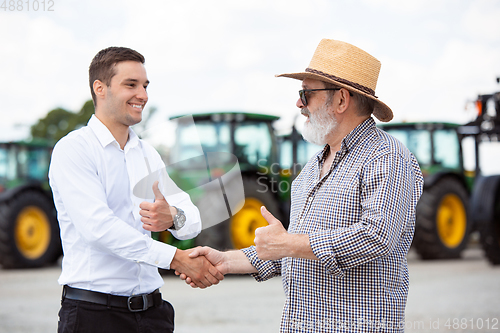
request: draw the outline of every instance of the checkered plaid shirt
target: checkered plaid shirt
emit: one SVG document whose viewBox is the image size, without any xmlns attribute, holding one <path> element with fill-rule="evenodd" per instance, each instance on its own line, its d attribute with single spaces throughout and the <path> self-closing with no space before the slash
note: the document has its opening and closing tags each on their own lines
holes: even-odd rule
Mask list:
<svg viewBox="0 0 500 333">
<path fill-rule="evenodd" d="M 312 250 L 319 260 L 286 258 L 276 261 L 263 261 L 258 259 L 254 246 L 243 250 L 250 261 L 259 271 L 254 276 L 260 282 L 281 274 L 286 297 L 281 323 L 281 332 L 404 332 L 404 314 L 409 286 L 409 276 L 406 258 L 414 233 L 415 209 L 423 187 L 423 178 L 415 157 L 396 139 L 376 127 L 373 118 L 368 118 L 343 139 L 340 150 L 336 154 L 330 170 L 320 180 L 320 171 L 329 150 L 328 145 L 308 162 L 292 185 L 292 200 L 289 233 L 308 234 Z"/>
</svg>

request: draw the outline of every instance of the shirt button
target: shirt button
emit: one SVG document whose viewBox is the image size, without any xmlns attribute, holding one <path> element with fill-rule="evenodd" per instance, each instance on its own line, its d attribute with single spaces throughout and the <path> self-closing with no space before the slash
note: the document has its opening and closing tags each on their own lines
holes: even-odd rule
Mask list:
<svg viewBox="0 0 500 333">
<path fill-rule="evenodd" d="M 313 199 L 313 197 L 309 197 L 308 200 L 310 203 Z"/>
<path fill-rule="evenodd" d="M 155 264 L 158 264 L 160 262 L 157 260 L 156 259 Z"/>
</svg>

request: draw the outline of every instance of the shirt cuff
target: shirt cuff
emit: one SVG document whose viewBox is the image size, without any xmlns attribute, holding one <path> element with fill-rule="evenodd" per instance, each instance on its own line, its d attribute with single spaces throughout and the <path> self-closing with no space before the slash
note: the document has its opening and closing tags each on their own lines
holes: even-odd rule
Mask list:
<svg viewBox="0 0 500 333">
<path fill-rule="evenodd" d="M 277 276 L 281 276 L 281 260 L 275 260 L 277 261 L 271 260 L 265 261 L 258 258 L 255 246 L 252 246 L 241 250 L 246 256 L 250 262 L 258 271 L 258 273 L 253 273 L 251 274 L 258 282 L 262 282 Z"/>
<path fill-rule="evenodd" d="M 176 252 L 177 248 L 173 246 L 157 241 L 153 240 L 150 247 L 148 252 L 146 261 L 145 262 L 151 265 L 156 266 L 160 268 L 166 269 L 170 269 L 170 265 Z"/>
<path fill-rule="evenodd" d="M 329 273 L 335 276 L 340 277 L 344 275 L 343 271 L 340 269 L 333 249 L 332 235 L 331 235 L 330 231 L 324 231 L 320 232 L 312 233 L 309 236 L 309 241 L 313 252 L 323 265 Z"/>
</svg>

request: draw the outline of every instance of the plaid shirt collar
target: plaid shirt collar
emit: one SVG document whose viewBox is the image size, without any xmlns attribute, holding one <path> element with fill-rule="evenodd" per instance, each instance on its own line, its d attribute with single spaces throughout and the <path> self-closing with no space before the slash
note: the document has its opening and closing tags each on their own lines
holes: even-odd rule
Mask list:
<svg viewBox="0 0 500 333">
<path fill-rule="evenodd" d="M 340 152 L 343 155 L 350 151 L 360 140 L 363 137 L 373 128 L 376 126 L 372 116 L 364 121 L 355 128 L 347 135 L 342 139 Z M 330 150 L 330 145 L 326 144 L 323 150 L 319 152 L 316 156 L 319 163 L 326 159 Z"/>
<path fill-rule="evenodd" d="M 331 166 L 330 171 L 340 162 L 347 153 L 353 149 L 360 142 L 362 138 L 366 136 L 370 130 L 371 130 L 376 126 L 375 122 L 372 117 L 370 117 L 364 121 L 356 127 L 347 135 L 343 138 L 341 143 L 341 147 L 339 151 L 335 153 L 336 155 L 334 161 Z M 330 145 L 326 144 L 322 151 L 319 151 L 316 156 L 317 162 L 320 170 L 322 166 L 327 157 L 330 150 Z"/>
</svg>

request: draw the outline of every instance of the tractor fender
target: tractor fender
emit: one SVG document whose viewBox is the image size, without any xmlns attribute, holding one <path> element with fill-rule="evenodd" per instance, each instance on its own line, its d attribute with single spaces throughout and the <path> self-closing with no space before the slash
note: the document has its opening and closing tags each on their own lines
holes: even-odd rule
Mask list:
<svg viewBox="0 0 500 333">
<path fill-rule="evenodd" d="M 28 190 L 31 190 L 39 192 L 46 196 L 53 204 L 52 194 L 48 191 L 44 189 L 43 188 L 41 183 L 36 181 L 32 181 L 32 182 L 27 183 L 7 190 L 1 193 L 0 194 L 0 202 L 3 202 L 8 201 L 17 195 Z"/>
<path fill-rule="evenodd" d="M 455 179 L 459 181 L 464 187 L 464 188 L 468 188 L 466 186 L 465 178 L 461 175 L 457 173 L 448 171 L 439 171 L 434 174 L 426 176 L 425 179 L 424 184 L 424 188 L 426 188 L 434 186 L 437 182 L 446 177 L 450 177 Z"/>
</svg>

